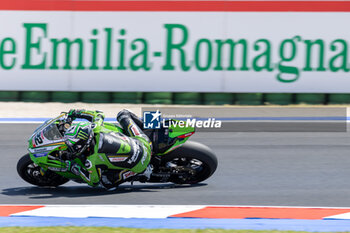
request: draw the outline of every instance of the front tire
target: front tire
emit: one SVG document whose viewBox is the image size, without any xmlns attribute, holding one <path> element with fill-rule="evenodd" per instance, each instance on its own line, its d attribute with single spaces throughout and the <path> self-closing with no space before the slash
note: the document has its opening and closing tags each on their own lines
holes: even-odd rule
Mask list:
<svg viewBox="0 0 350 233">
<path fill-rule="evenodd" d="M 166 155 L 162 159 L 162 166 L 169 167 L 173 167 L 174 169 L 178 169 L 180 175 L 172 175 L 169 181 L 178 184 L 194 184 L 198 183 L 207 179 L 216 171 L 218 163 L 217 158 L 212 150 L 208 147 L 200 143 L 196 142 L 189 141 L 182 146 Z M 187 171 L 188 175 L 182 176 L 180 171 Z"/>
<path fill-rule="evenodd" d="M 33 185 L 39 186 L 56 187 L 63 184 L 68 182 L 70 180 L 57 174 L 49 170 L 45 172 L 44 176 L 40 174 L 40 167 L 35 164 L 34 163 L 30 158 L 30 154 L 25 154 L 27 155 L 22 156 L 20 160 L 18 161 L 17 166 L 17 171 L 20 177 L 27 182 Z"/>
</svg>

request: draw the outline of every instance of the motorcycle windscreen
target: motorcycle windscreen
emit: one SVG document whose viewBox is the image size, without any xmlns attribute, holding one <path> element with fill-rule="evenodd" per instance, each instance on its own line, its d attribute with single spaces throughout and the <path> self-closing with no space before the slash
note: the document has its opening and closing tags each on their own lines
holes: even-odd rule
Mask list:
<svg viewBox="0 0 350 233">
<path fill-rule="evenodd" d="M 48 126 L 42 131 L 44 138 L 50 141 L 55 141 L 63 139 L 63 136 L 58 129 L 56 124 L 52 124 Z"/>
</svg>

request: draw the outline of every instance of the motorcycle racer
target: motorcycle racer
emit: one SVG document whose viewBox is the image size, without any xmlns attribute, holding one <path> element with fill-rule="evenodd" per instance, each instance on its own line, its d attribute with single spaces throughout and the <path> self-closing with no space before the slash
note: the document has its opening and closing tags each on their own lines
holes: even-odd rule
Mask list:
<svg viewBox="0 0 350 233">
<path fill-rule="evenodd" d="M 76 156 L 81 156 L 85 161 L 85 165 L 86 169 L 71 160 L 66 161 L 67 167 L 72 173 L 82 178 L 85 182 L 91 186 L 96 186 L 100 184 L 104 187 L 108 189 L 116 186 L 132 176 L 142 173 L 148 179 L 152 170 L 149 165 L 152 148 L 151 142 L 141 129 L 142 123 L 135 114 L 125 109 L 118 113 L 117 119 L 124 131 L 127 135 L 106 130 L 103 126 L 105 115 L 100 111 L 92 111 L 72 109 L 68 114 L 68 119 L 72 121 L 79 118 L 88 120 L 90 122 L 80 122 L 71 126 L 64 134 L 65 143 L 68 147 L 68 151 Z M 106 154 L 113 165 L 120 168 L 119 173 L 112 173 L 115 177 L 111 178 L 103 173 L 103 167 L 95 166 L 95 161 L 101 153 Z"/>
<path fill-rule="evenodd" d="M 195 133 L 195 127 L 180 127 L 179 120 L 173 119 L 165 120 L 174 124 L 158 129 L 146 129 L 141 121 L 133 114 L 124 110 L 116 116 L 122 125 L 118 123 L 104 122 L 104 113 L 96 111 L 72 110 L 69 114 L 65 111 L 53 118 L 47 120 L 33 131 L 28 140 L 28 152 L 17 161 L 17 173 L 25 181 L 30 184 L 41 187 L 57 187 L 71 181 L 79 183 L 87 183 L 93 186 L 99 184 L 109 190 L 124 182 L 131 182 L 164 183 L 171 182 L 177 184 L 195 184 L 207 179 L 215 172 L 218 163 L 217 158 L 212 150 L 203 144 L 187 140 Z M 80 120 L 72 121 L 78 117 L 89 119 L 89 122 Z M 150 144 L 148 139 L 144 134 L 153 142 Z"/>
</svg>

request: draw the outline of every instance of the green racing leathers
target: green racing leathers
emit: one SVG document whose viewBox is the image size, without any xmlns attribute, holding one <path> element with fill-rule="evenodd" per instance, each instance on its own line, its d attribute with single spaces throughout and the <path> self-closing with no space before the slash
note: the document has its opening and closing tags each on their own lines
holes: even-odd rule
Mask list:
<svg viewBox="0 0 350 233">
<path fill-rule="evenodd" d="M 73 162 L 67 161 L 70 170 L 75 174 L 80 176 L 85 182 L 91 186 L 95 186 L 101 183 L 107 188 L 116 186 L 128 178 L 145 171 L 150 161 L 151 155 L 151 143 L 149 139 L 135 122 L 135 117 L 137 116 L 127 110 L 119 112 L 117 119 L 126 134 L 123 134 L 110 130 L 104 126 L 104 114 L 99 111 L 75 110 L 71 110 L 68 115 L 73 120 L 80 118 L 90 121 L 93 134 L 93 140 L 84 149 L 84 151 L 76 151 L 76 155 L 84 155 L 85 159 L 85 168 L 84 168 Z M 119 172 L 113 174 L 117 174 L 116 179 L 111 179 L 103 175 L 104 166 L 100 165 L 96 165 L 101 159 L 102 155 L 107 158 L 109 163 L 113 165 Z"/>
</svg>

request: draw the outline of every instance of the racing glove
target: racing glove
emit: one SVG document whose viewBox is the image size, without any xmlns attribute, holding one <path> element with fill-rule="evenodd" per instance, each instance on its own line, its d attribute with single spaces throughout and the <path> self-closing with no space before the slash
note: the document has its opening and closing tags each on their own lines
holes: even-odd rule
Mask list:
<svg viewBox="0 0 350 233">
<path fill-rule="evenodd" d="M 99 110 L 93 111 L 88 111 L 84 109 L 71 109 L 68 114 L 68 118 L 70 121 L 74 121 L 77 118 L 85 119 L 97 125 L 102 125 L 105 117 L 102 111 L 97 111 Z"/>
</svg>

